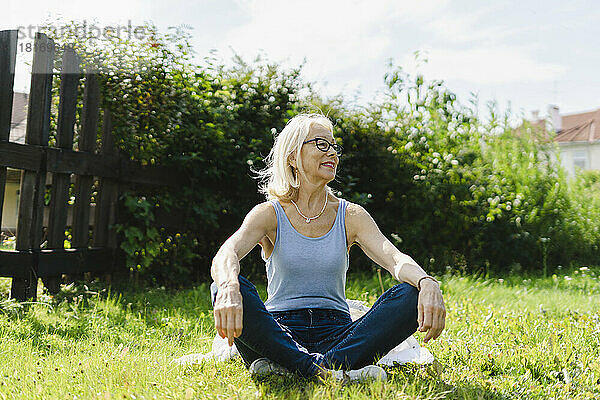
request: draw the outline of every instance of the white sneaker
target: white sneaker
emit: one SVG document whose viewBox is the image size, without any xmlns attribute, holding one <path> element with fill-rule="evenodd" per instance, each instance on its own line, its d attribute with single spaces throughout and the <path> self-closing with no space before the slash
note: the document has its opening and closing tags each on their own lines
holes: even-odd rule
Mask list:
<svg viewBox="0 0 600 400">
<path fill-rule="evenodd" d="M 329 370 L 333 378 L 339 381 L 345 382 L 350 381 L 360 381 L 370 379 L 379 380 L 383 381 L 387 380 L 387 373 L 380 366 L 374 365 L 369 365 L 360 369 L 347 371 L 341 370 Z"/>
<path fill-rule="evenodd" d="M 256 376 L 263 376 L 267 375 L 274 374 L 285 376 L 292 376 L 291 372 L 285 368 L 273 362 L 266 358 L 260 358 L 253 361 L 249 368 L 250 374 Z"/>
</svg>

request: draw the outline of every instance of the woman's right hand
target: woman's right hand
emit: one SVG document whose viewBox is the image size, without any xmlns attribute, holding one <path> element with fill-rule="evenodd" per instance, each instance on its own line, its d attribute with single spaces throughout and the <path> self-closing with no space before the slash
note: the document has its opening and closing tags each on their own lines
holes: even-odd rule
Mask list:
<svg viewBox="0 0 600 400">
<path fill-rule="evenodd" d="M 227 337 L 229 346 L 233 345 L 235 337 L 240 337 L 243 327 L 243 302 L 241 293 L 239 287 L 239 283 L 235 284 L 227 284 L 220 287 L 218 289 L 214 305 L 214 314 L 215 326 L 219 335 L 223 338 Z"/>
</svg>

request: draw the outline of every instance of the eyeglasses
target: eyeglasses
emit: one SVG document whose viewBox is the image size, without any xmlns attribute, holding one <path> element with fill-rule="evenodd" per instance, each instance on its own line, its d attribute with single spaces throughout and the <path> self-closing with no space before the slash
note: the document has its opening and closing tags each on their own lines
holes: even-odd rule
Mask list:
<svg viewBox="0 0 600 400">
<path fill-rule="evenodd" d="M 328 152 L 331 147 L 332 147 L 339 157 L 341 155 L 343 150 L 342 146 L 339 145 L 334 143 L 333 144 L 322 138 L 316 138 L 303 142 L 303 144 L 305 144 L 314 141 L 317 148 L 322 151 L 324 152 Z"/>
</svg>

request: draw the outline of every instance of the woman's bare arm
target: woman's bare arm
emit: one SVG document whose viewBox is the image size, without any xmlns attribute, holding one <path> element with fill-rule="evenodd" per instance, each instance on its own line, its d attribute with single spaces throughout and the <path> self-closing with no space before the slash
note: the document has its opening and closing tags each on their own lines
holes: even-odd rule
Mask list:
<svg viewBox="0 0 600 400">
<path fill-rule="evenodd" d="M 231 285 L 229 284 L 237 285 L 240 268 L 239 262 L 257 245 L 270 229 L 276 219 L 274 210 L 270 203 L 266 202 L 257 205 L 247 214 L 240 228 L 224 242 L 213 259 L 211 269 L 211 276 L 218 286 Z"/>
<path fill-rule="evenodd" d="M 351 224 L 351 230 L 354 234 L 353 240 L 365 253 L 370 259 L 390 272 L 394 278 L 401 282 L 407 282 L 416 287 L 419 279 L 428 274 L 408 255 L 403 253 L 397 248 L 384 236 L 371 216 L 362 206 L 351 203 L 348 207 L 348 220 Z"/>
<path fill-rule="evenodd" d="M 399 250 L 382 234 L 374 220 L 364 208 L 355 204 L 349 204 L 348 212 L 350 227 L 349 231 L 353 233 L 353 241 L 357 243 L 369 258 L 386 269 L 400 282 L 407 282 L 416 287 L 419 279 L 428 275 L 412 258 Z M 418 314 L 418 331 L 427 332 L 424 342 L 437 338 L 445 327 L 445 321 L 446 311 L 441 291 L 438 284 L 434 280 L 426 279 L 421 281 L 417 310 Z"/>
<path fill-rule="evenodd" d="M 274 209 L 269 203 L 263 203 L 254 207 L 246 216 L 241 226 L 221 247 L 213 259 L 211 269 L 211 275 L 218 287 L 217 295 L 214 304 L 214 317 L 216 330 L 222 338 L 228 337 L 229 346 L 233 344 L 235 338 L 241 335 L 243 327 L 243 299 L 241 295 L 238 278 L 240 270 L 239 261 L 248 254 L 265 235 L 268 231 L 272 230 L 276 220 Z"/>
</svg>

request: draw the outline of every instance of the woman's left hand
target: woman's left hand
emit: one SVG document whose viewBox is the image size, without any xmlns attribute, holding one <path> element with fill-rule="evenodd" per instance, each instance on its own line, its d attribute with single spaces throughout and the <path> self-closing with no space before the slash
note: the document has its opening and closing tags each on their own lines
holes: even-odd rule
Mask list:
<svg viewBox="0 0 600 400">
<path fill-rule="evenodd" d="M 418 331 L 423 332 L 427 332 L 423 342 L 427 343 L 430 339 L 435 339 L 439 337 L 445 326 L 446 311 L 441 291 L 437 282 L 430 280 L 423 280 L 421 283 L 421 289 L 419 293 L 417 311 L 418 309 Z"/>
</svg>

